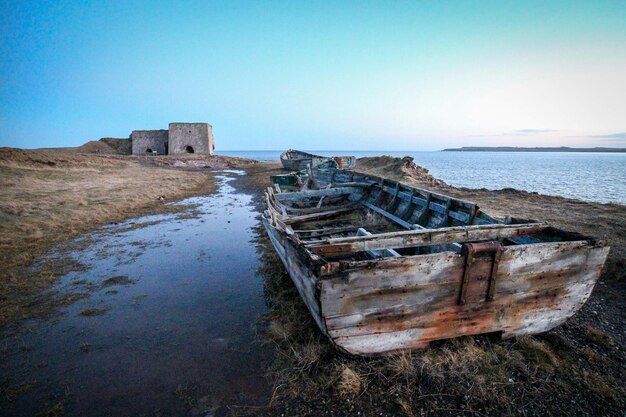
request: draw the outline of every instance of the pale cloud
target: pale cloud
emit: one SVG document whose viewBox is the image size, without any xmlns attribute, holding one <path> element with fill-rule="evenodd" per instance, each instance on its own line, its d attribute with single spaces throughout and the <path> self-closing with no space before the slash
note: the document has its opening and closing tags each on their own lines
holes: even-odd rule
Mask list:
<svg viewBox="0 0 626 417">
<path fill-rule="evenodd" d="M 519 129 L 517 130 L 509 131 L 491 134 L 466 135 L 469 137 L 500 137 L 504 136 L 508 137 L 515 136 L 533 136 L 546 135 L 559 132 L 563 132 L 562 130 L 550 129 Z"/>
<path fill-rule="evenodd" d="M 626 141 L 626 132 L 620 132 L 618 133 L 601 135 L 597 135 L 589 136 L 588 137 L 592 138 L 596 138 L 609 141 Z"/>
<path fill-rule="evenodd" d="M 559 132 L 559 130 L 549 129 L 519 129 L 521 130 L 516 130 L 512 132 L 508 132 L 503 135 L 517 135 L 521 136 L 536 135 L 551 133 L 555 132 Z"/>
</svg>

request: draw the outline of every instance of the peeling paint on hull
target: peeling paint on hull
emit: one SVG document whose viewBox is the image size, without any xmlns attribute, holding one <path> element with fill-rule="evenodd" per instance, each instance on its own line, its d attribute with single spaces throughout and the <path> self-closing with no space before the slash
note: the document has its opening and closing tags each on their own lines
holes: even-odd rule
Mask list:
<svg viewBox="0 0 626 417">
<path fill-rule="evenodd" d="M 502 223 L 481 212 L 476 205 L 444 196 L 429 197 L 425 191 L 391 181 L 343 170 L 316 173 L 313 169 L 308 176 L 329 177 L 326 185 L 314 190 L 289 193 L 277 187 L 266 194 L 268 205 L 263 222 L 273 244 L 321 331 L 340 349 L 353 355 L 377 355 L 405 349 L 424 349 L 431 341 L 467 335 L 500 332 L 503 338 L 547 331 L 561 324 L 579 310 L 589 297 L 605 263 L 609 249 L 603 242 L 574 233 L 561 231 L 539 222 Z M 370 215 L 376 218 L 368 227 L 383 228 L 381 233 L 359 232 L 360 223 L 349 228 L 355 212 L 367 219 Z M 467 253 L 467 247 L 480 248 L 471 258 Z"/>
</svg>

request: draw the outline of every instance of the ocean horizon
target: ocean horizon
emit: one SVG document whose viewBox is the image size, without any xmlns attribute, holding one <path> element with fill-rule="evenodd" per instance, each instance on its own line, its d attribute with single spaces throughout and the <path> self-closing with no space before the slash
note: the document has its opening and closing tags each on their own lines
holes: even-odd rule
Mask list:
<svg viewBox="0 0 626 417">
<path fill-rule="evenodd" d="M 411 156 L 415 163 L 427 169 L 435 177 L 453 186 L 460 187 L 495 190 L 509 188 L 600 203 L 614 203 L 626 205 L 626 154 L 606 152 L 525 152 L 521 151 L 509 152 L 471 151 L 350 151 L 306 150 L 308 152 L 324 156 L 343 155 L 352 155 L 358 158 L 385 155 L 396 157 Z M 265 162 L 279 161 L 281 150 L 225 151 L 216 151 L 216 154 L 253 159 Z"/>
</svg>

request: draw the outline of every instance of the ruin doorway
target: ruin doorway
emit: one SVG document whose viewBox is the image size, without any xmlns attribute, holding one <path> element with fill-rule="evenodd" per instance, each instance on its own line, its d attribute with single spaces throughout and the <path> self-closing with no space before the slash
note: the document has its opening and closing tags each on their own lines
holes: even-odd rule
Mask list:
<svg viewBox="0 0 626 417">
<path fill-rule="evenodd" d="M 145 152 L 147 154 L 152 154 L 153 152 L 154 151 L 150 148 L 147 148 Z"/>
<path fill-rule="evenodd" d="M 188 145 L 186 148 L 186 152 L 189 153 L 194 153 L 194 149 L 193 147 Z"/>
</svg>

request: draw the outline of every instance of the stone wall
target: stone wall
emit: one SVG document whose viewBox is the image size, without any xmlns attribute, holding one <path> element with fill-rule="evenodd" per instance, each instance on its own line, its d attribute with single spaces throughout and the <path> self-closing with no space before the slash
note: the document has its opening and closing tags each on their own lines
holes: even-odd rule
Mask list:
<svg viewBox="0 0 626 417">
<path fill-rule="evenodd" d="M 131 133 L 132 147 L 132 155 L 143 155 L 150 154 L 154 151 L 156 151 L 158 155 L 168 155 L 168 139 L 169 135 L 168 130 L 136 130 Z"/>
<path fill-rule="evenodd" d="M 169 154 L 199 153 L 212 155 L 214 152 L 214 143 L 212 127 L 209 123 L 169 123 Z"/>
</svg>

